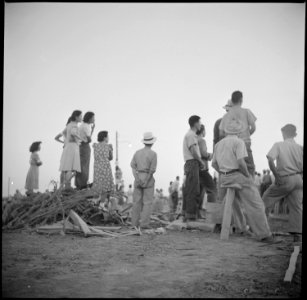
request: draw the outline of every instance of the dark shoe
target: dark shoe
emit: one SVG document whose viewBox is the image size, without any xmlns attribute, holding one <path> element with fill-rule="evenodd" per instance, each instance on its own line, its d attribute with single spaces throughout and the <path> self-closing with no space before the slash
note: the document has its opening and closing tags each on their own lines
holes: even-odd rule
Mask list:
<svg viewBox="0 0 307 300">
<path fill-rule="evenodd" d="M 272 244 L 281 243 L 282 241 L 276 238 L 271 235 L 271 236 L 266 237 L 260 240 L 260 242 L 262 242 L 268 244 Z"/>
<path fill-rule="evenodd" d="M 302 242 L 302 238 L 301 234 L 294 234 L 293 237 L 293 242 L 295 243 L 299 242 L 298 243 Z"/>
<path fill-rule="evenodd" d="M 221 228 L 222 230 L 221 224 L 216 224 L 213 230 L 213 233 L 221 233 Z"/>
</svg>

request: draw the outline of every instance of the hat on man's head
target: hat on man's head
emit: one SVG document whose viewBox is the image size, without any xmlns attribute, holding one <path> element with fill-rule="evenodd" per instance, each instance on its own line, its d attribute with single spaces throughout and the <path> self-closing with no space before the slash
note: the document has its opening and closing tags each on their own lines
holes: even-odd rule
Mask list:
<svg viewBox="0 0 307 300">
<path fill-rule="evenodd" d="M 292 137 L 296 136 L 296 126 L 292 124 L 286 124 L 285 126 L 281 128 L 281 131 L 287 134 L 287 135 L 294 136 Z"/>
<path fill-rule="evenodd" d="M 233 105 L 233 104 L 231 100 L 230 98 L 225 106 L 222 107 L 225 109 L 228 107 L 232 107 Z"/>
<path fill-rule="evenodd" d="M 239 120 L 235 118 L 232 118 L 226 125 L 225 130 L 226 134 L 238 134 L 242 133 L 244 129 L 244 125 L 243 125 L 242 121 Z"/>
<path fill-rule="evenodd" d="M 145 134 L 144 132 L 142 143 L 147 144 L 154 144 L 157 139 L 157 138 L 153 136 L 152 132 L 146 132 Z"/>
</svg>

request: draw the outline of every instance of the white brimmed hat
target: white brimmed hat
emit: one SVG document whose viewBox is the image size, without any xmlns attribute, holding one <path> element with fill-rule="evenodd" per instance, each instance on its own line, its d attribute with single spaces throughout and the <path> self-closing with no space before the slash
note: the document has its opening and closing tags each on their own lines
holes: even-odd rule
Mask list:
<svg viewBox="0 0 307 300">
<path fill-rule="evenodd" d="M 147 144 L 154 144 L 156 142 L 157 138 L 153 136 L 152 132 L 148 132 L 144 133 L 142 141 L 142 143 Z"/>
<path fill-rule="evenodd" d="M 230 120 L 226 125 L 225 130 L 226 134 L 238 134 L 242 133 L 244 129 L 244 125 L 243 125 L 242 121 L 239 120 L 234 118 L 235 119 Z"/>
<path fill-rule="evenodd" d="M 228 107 L 232 107 L 233 105 L 233 104 L 231 100 L 232 99 L 228 100 L 227 104 L 224 106 L 222 107 L 225 109 Z"/>
</svg>

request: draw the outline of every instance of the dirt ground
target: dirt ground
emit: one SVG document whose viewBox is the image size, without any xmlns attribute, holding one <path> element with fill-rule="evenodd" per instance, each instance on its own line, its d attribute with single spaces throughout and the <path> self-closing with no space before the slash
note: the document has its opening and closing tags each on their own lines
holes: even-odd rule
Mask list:
<svg viewBox="0 0 307 300">
<path fill-rule="evenodd" d="M 42 235 L 26 230 L 10 232 L 2 232 L 2 297 L 61 297 L 65 298 L 78 297 L 120 297 L 124 298 L 157 297 L 181 298 L 208 297 L 259 297 L 280 298 L 299 297 L 301 293 L 301 254 L 299 255 L 294 276 L 292 282 L 285 284 L 283 280 L 293 248 L 293 244 L 290 238 L 284 236 L 282 244 L 266 245 L 246 236 L 231 235 L 229 241 L 221 241 L 218 234 L 187 230 L 181 232 L 169 231 L 163 235 L 147 235 L 122 237 L 108 240 L 98 237 L 85 237 L 73 235 Z M 284 221 L 272 220 L 271 225 L 272 231 L 281 230 L 286 226 Z"/>
</svg>

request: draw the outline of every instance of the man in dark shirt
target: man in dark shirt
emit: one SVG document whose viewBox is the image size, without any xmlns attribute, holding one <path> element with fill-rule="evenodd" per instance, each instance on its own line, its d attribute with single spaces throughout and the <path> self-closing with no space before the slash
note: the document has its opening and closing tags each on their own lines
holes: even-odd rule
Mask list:
<svg viewBox="0 0 307 300">
<path fill-rule="evenodd" d="M 213 150 L 214 148 L 216 143 L 218 143 L 222 138 L 220 136 L 219 131 L 219 127 L 222 120 L 222 118 L 218 119 L 215 123 L 214 128 L 214 133 L 213 146 Z M 232 105 L 232 104 L 231 100 L 228 100 L 227 104 L 224 106 L 223 107 L 226 111 L 227 112 L 228 112 L 230 108 Z"/>
</svg>

